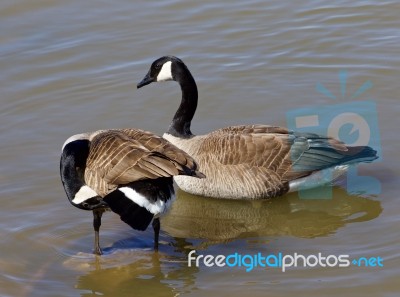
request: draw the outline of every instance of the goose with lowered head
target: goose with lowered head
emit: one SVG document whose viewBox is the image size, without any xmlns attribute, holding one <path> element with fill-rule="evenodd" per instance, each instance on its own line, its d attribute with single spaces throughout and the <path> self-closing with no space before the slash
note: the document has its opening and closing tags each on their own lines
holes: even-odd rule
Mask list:
<svg viewBox="0 0 400 297">
<path fill-rule="evenodd" d="M 63 146 L 60 163 L 61 180 L 70 203 L 75 207 L 93 212 L 93 224 L 95 235 L 94 254 L 102 254 L 99 241 L 99 232 L 102 215 L 107 209 L 117 213 L 123 221 L 136 230 L 145 230 L 152 220 L 154 231 L 154 248 L 158 250 L 158 241 L 160 226 L 159 216 L 166 212 L 174 199 L 173 176 L 184 175 L 200 178 L 205 176 L 197 170 L 198 166 L 194 160 L 184 152 L 164 139 L 149 132 L 137 129 L 116 129 L 112 130 L 102 130 L 74 135 L 67 139 Z"/>
<path fill-rule="evenodd" d="M 350 165 L 362 162 L 371 162 L 377 158 L 376 151 L 367 146 L 350 147 L 336 139 L 311 133 L 302 133 L 294 132 L 282 127 L 263 125 L 251 125 L 231 126 L 217 130 L 205 135 L 193 135 L 191 131 L 191 123 L 197 107 L 198 99 L 198 93 L 195 81 L 187 66 L 179 58 L 172 56 L 164 56 L 154 61 L 145 77 L 136 87 L 140 88 L 153 82 L 168 81 L 177 81 L 181 88 L 182 96 L 180 105 L 174 116 L 170 126 L 163 137 L 193 157 L 207 178 L 199 179 L 183 176 L 175 177 L 176 183 L 182 190 L 194 194 L 218 198 L 239 199 L 258 199 L 274 197 L 300 189 L 311 188 L 330 183 L 344 173 Z"/>
</svg>

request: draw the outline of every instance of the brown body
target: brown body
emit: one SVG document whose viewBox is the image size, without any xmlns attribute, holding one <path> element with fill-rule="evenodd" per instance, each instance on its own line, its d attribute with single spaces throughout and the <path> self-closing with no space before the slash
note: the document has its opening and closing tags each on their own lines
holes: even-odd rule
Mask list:
<svg viewBox="0 0 400 297">
<path fill-rule="evenodd" d="M 199 172 L 196 173 L 197 165 L 193 158 L 164 139 L 149 132 L 137 129 L 122 129 L 118 130 L 111 130 L 96 132 L 92 133 L 90 153 L 87 160 L 84 178 L 88 186 L 96 191 L 99 196 L 103 197 L 121 185 L 141 180 L 175 176 L 181 174 L 185 175 L 190 173 L 201 176 Z"/>
<path fill-rule="evenodd" d="M 263 125 L 250 125 L 248 126 L 233 126 L 217 130 L 205 135 L 199 135 L 186 139 L 178 138 L 166 133 L 164 137 L 193 157 L 199 165 L 207 178 L 199 180 L 188 177 L 175 177 L 175 180 L 180 188 L 192 194 L 203 195 L 212 197 L 238 199 L 243 198 L 257 199 L 274 197 L 284 194 L 290 190 L 290 182 L 312 174 L 315 170 L 299 170 L 294 166 L 311 149 L 307 138 L 293 135 L 286 128 Z M 349 150 L 343 143 L 331 138 L 322 138 L 326 145 L 335 150 L 338 156 L 345 157 Z"/>
</svg>

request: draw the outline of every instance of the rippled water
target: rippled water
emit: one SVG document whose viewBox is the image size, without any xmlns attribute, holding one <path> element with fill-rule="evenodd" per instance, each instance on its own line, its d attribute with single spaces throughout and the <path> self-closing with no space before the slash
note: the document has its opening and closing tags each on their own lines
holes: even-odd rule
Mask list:
<svg viewBox="0 0 400 297">
<path fill-rule="evenodd" d="M 217 293 L 221 296 L 266 296 L 291 296 L 300 294 L 306 296 L 398 296 L 400 271 L 398 197 L 400 169 L 398 133 L 400 58 L 400 26 L 398 1 L 289 1 L 233 1 L 224 4 L 211 1 L 164 1 L 158 4 L 141 1 L 97 1 L 3 0 L 0 4 L 0 21 L 1 159 L 0 168 L 1 194 L 0 227 L 1 245 L 0 268 L 0 296 L 199 296 Z M 291 109 L 329 104 L 334 102 L 314 89 L 317 82 L 324 84 L 341 102 L 345 102 L 367 80 L 374 84 L 359 99 L 376 100 L 383 157 L 379 162 L 362 166 L 362 173 L 380 179 L 382 192 L 375 196 L 350 194 L 335 186 L 332 200 L 304 200 L 293 194 L 269 201 L 225 201 L 193 196 L 180 192 L 171 213 L 162 221 L 161 245 L 159 255 L 152 251 L 152 229 L 138 233 L 122 223 L 117 216 L 109 213 L 104 216 L 101 234 L 105 255 L 99 259 L 92 256 L 93 233 L 90 214 L 69 205 L 59 179 L 58 165 L 61 145 L 71 134 L 104 128 L 136 127 L 162 134 L 168 125 L 179 102 L 180 90 L 175 83 L 158 84 L 136 91 L 136 83 L 142 79 L 152 61 L 165 54 L 173 54 L 184 60 L 197 80 L 200 94 L 199 106 L 193 124 L 193 132 L 202 133 L 233 124 L 254 123 L 286 125 L 286 112 Z M 187 267 L 187 254 L 193 249 L 204 254 L 256 253 L 349 254 L 355 257 L 381 256 L 385 267 L 313 268 L 300 267 L 283 273 L 278 269 L 257 268 L 248 273 L 242 268 Z M 342 97 L 338 73 L 347 69 L 348 79 L 346 93 Z"/>
</svg>

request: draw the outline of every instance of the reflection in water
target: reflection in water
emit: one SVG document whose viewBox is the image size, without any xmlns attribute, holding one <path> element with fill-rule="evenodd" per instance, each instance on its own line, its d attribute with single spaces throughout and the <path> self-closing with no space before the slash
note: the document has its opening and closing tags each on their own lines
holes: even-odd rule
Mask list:
<svg viewBox="0 0 400 297">
<path fill-rule="evenodd" d="M 177 199 L 168 215 L 162 221 L 163 229 L 168 232 L 171 236 L 179 238 L 200 238 L 216 243 L 229 241 L 239 238 L 262 236 L 269 236 L 288 235 L 303 238 L 310 238 L 327 235 L 333 233 L 348 223 L 367 221 L 378 217 L 382 211 L 381 202 L 362 197 L 349 195 L 344 189 L 336 187 L 333 190 L 333 198 L 328 200 L 313 200 L 299 199 L 297 192 L 279 198 L 262 201 L 245 201 L 221 200 L 194 196 L 179 190 Z"/>
<path fill-rule="evenodd" d="M 188 267 L 184 260 L 174 256 L 148 251 L 125 249 L 112 254 L 100 257 L 94 256 L 89 261 L 87 257 L 72 257 L 63 264 L 67 267 L 76 270 L 83 270 L 87 272 L 78 278 L 76 289 L 85 291 L 80 296 L 116 296 L 117 291 L 119 296 L 175 296 L 179 293 L 192 291 L 195 283 L 195 274 L 199 269 L 195 267 Z M 127 259 L 133 259 L 133 263 L 123 265 L 117 263 L 125 263 Z"/>
<path fill-rule="evenodd" d="M 163 229 L 176 239 L 166 238 L 169 244 L 163 246 L 163 252 L 156 253 L 151 249 L 143 249 L 131 238 L 120 240 L 105 250 L 105 255 L 98 257 L 91 254 L 79 254 L 70 258 L 64 262 L 64 267 L 81 272 L 76 288 L 82 291 L 81 296 L 115 296 L 115 291 L 120 296 L 172 296 L 197 290 L 196 283 L 199 268 L 187 266 L 187 254 L 192 248 L 201 249 L 212 244 L 227 242 L 241 238 L 289 235 L 302 238 L 310 238 L 329 235 L 349 223 L 367 221 L 376 218 L 382 211 L 380 201 L 349 195 L 342 188 L 334 188 L 332 200 L 309 200 L 299 199 L 296 193 L 273 199 L 262 201 L 247 201 L 223 200 L 194 196 L 178 190 L 178 198 L 169 214 L 163 220 Z M 201 245 L 194 247 L 191 242 L 196 239 L 201 239 Z"/>
</svg>

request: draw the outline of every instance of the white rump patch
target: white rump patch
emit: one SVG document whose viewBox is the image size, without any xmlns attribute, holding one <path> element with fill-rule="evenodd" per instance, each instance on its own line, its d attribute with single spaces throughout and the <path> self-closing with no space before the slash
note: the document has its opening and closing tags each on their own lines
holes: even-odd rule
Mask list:
<svg viewBox="0 0 400 297">
<path fill-rule="evenodd" d="M 308 176 L 294 180 L 289 182 L 289 192 L 293 192 L 301 190 L 305 190 L 331 184 L 334 182 L 347 172 L 349 165 L 339 165 L 334 167 L 330 167 L 319 171 L 317 171 Z"/>
<path fill-rule="evenodd" d="M 157 77 L 157 82 L 173 80 L 172 75 L 171 66 L 172 62 L 171 61 L 167 61 L 169 62 L 164 63 Z"/>
<path fill-rule="evenodd" d="M 96 196 L 98 196 L 98 195 L 93 189 L 86 185 L 82 187 L 81 187 L 77 193 L 75 195 L 73 200 L 71 201 L 75 204 L 79 204 L 86 200 L 87 200 Z"/>
<path fill-rule="evenodd" d="M 125 194 L 125 196 L 140 206 L 146 208 L 147 210 L 155 215 L 165 213 L 170 207 L 175 197 L 174 195 L 166 202 L 163 201 L 159 199 L 158 198 L 156 202 L 150 202 L 148 199 L 131 188 L 127 187 L 123 187 L 118 189 Z"/>
</svg>

